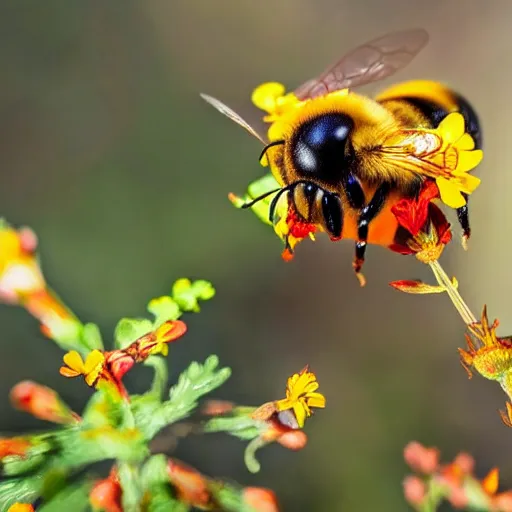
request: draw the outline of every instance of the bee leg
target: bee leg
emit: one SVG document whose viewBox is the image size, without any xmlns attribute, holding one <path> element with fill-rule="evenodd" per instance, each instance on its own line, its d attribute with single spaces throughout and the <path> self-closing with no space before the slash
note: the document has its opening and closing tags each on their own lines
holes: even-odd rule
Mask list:
<svg viewBox="0 0 512 512">
<path fill-rule="evenodd" d="M 466 201 L 466 205 L 461 207 L 456 210 L 459 223 L 463 230 L 462 245 L 467 251 L 467 242 L 470 237 L 471 233 L 471 229 L 469 220 L 468 201 L 468 194 L 462 193 L 463 196 Z"/>
<path fill-rule="evenodd" d="M 366 283 L 364 277 L 361 273 L 362 267 L 364 263 L 368 236 L 369 223 L 375 218 L 382 208 L 388 196 L 390 189 L 389 183 L 383 183 L 378 187 L 369 203 L 363 207 L 359 215 L 357 228 L 358 230 L 358 239 L 355 245 L 355 257 L 353 263 L 354 270 L 362 286 Z"/>
</svg>

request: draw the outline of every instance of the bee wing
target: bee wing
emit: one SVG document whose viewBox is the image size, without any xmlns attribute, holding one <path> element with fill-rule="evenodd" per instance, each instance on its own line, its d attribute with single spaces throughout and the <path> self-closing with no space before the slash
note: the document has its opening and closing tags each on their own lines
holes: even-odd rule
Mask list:
<svg viewBox="0 0 512 512">
<path fill-rule="evenodd" d="M 201 93 L 200 96 L 208 103 L 221 113 L 236 123 L 241 126 L 251 134 L 265 145 L 267 144 L 262 136 L 247 122 L 238 114 L 233 110 L 219 100 L 213 97 L 206 94 Z"/>
<path fill-rule="evenodd" d="M 393 74 L 408 64 L 428 42 L 429 37 L 427 32 L 422 29 L 411 29 L 385 35 L 359 46 L 344 56 L 337 62 L 326 70 L 318 77 L 304 83 L 293 92 L 301 100 L 309 99 L 346 88 L 352 88 L 380 80 Z"/>
</svg>

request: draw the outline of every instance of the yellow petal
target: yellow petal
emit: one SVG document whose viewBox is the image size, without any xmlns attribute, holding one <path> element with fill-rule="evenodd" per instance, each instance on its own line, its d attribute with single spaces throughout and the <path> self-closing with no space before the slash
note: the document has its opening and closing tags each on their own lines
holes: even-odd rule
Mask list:
<svg viewBox="0 0 512 512">
<path fill-rule="evenodd" d="M 443 144 L 450 143 L 454 143 L 464 135 L 465 131 L 465 123 L 464 118 L 461 113 L 456 112 L 451 113 L 442 120 L 438 127 L 438 130 L 443 140 Z"/>
<path fill-rule="evenodd" d="M 306 412 L 305 408 L 301 404 L 297 402 L 293 407 L 293 410 L 299 426 L 301 428 L 304 426 L 306 417 Z"/>
<path fill-rule="evenodd" d="M 315 391 L 319 388 L 319 384 L 315 379 L 307 384 L 304 389 L 304 392 L 307 394 L 311 393 Z"/>
<path fill-rule="evenodd" d="M 85 381 L 89 386 L 93 386 L 98 378 L 100 374 L 101 370 L 101 366 L 95 369 L 89 373 L 85 375 Z"/>
<path fill-rule="evenodd" d="M 63 360 L 66 365 L 72 370 L 73 370 L 79 374 L 83 374 L 85 371 L 84 363 L 81 356 L 78 352 L 73 350 L 67 353 L 63 356 Z"/>
<path fill-rule="evenodd" d="M 282 411 L 290 409 L 293 407 L 293 402 L 288 399 L 282 399 L 275 402 L 276 409 L 279 411 Z"/>
<path fill-rule="evenodd" d="M 469 133 L 465 133 L 457 142 L 457 148 L 460 150 L 464 150 L 469 151 L 474 149 L 475 147 L 475 142 L 471 135 Z"/>
<path fill-rule="evenodd" d="M 307 404 L 309 407 L 316 408 L 325 408 L 326 402 L 325 396 L 320 393 L 311 393 L 307 395 Z"/>
<path fill-rule="evenodd" d="M 164 357 L 168 355 L 168 353 L 169 349 L 167 344 L 163 344 L 160 349 L 160 352 Z"/>
<path fill-rule="evenodd" d="M 276 82 L 270 82 L 259 85 L 253 92 L 252 97 L 252 101 L 255 106 L 271 114 L 275 110 L 277 98 L 282 97 L 285 93 L 285 89 L 284 85 Z"/>
<path fill-rule="evenodd" d="M 460 190 L 468 194 L 472 193 L 480 185 L 481 181 L 478 177 L 469 174 L 465 174 L 458 176 L 454 172 L 454 174 L 459 180 L 460 186 Z"/>
<path fill-rule="evenodd" d="M 96 369 L 103 364 L 104 360 L 104 356 L 102 352 L 96 349 L 88 354 L 84 367 L 85 373 L 88 374 Z"/>
<path fill-rule="evenodd" d="M 268 137 L 269 141 L 275 141 L 279 140 L 286 139 L 286 133 L 289 128 L 289 124 L 283 121 L 275 121 L 270 127 L 268 131 Z"/>
<path fill-rule="evenodd" d="M 478 166 L 481 162 L 483 158 L 483 150 L 475 150 L 470 152 L 463 151 L 459 152 L 457 165 L 455 170 L 459 171 L 466 172 L 471 170 Z"/>
<path fill-rule="evenodd" d="M 438 177 L 436 180 L 437 185 L 440 193 L 440 197 L 443 203 L 450 207 L 455 209 L 463 206 L 467 203 L 460 191 L 460 188 L 458 184 L 451 181 L 442 177 Z"/>
</svg>

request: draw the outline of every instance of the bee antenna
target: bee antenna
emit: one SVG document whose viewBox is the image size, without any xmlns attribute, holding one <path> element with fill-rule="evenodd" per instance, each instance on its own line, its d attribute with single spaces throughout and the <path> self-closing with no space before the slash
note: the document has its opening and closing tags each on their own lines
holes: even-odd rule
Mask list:
<svg viewBox="0 0 512 512">
<path fill-rule="evenodd" d="M 262 194 L 249 202 L 244 203 L 241 207 L 243 209 L 249 208 L 251 207 L 258 202 L 272 194 L 282 189 L 278 188 Z"/>
<path fill-rule="evenodd" d="M 269 210 L 269 220 L 272 224 L 273 223 L 273 219 L 276 207 L 279 200 L 283 193 L 293 190 L 298 184 L 302 183 L 302 181 L 299 181 L 292 183 L 289 185 L 280 189 L 280 190 L 273 199 L 270 205 Z"/>
<path fill-rule="evenodd" d="M 272 147 L 285 144 L 285 140 L 276 140 L 278 141 L 274 141 L 266 145 L 262 151 L 259 157 L 259 160 L 260 162 L 265 155 L 269 148 L 270 149 Z"/>
</svg>

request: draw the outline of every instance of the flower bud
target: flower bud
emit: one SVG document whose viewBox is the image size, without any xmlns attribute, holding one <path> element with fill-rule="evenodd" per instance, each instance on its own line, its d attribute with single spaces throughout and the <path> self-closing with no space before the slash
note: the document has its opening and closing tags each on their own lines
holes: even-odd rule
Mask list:
<svg viewBox="0 0 512 512">
<path fill-rule="evenodd" d="M 279 508 L 276 496 L 272 490 L 255 487 L 246 487 L 243 492 L 243 497 L 244 503 L 258 512 L 278 512 Z"/>
<path fill-rule="evenodd" d="M 10 393 L 10 400 L 14 407 L 43 420 L 62 424 L 75 422 L 79 417 L 68 408 L 60 399 L 56 392 L 49 388 L 27 380 L 19 383 L 13 387 Z"/>
</svg>

